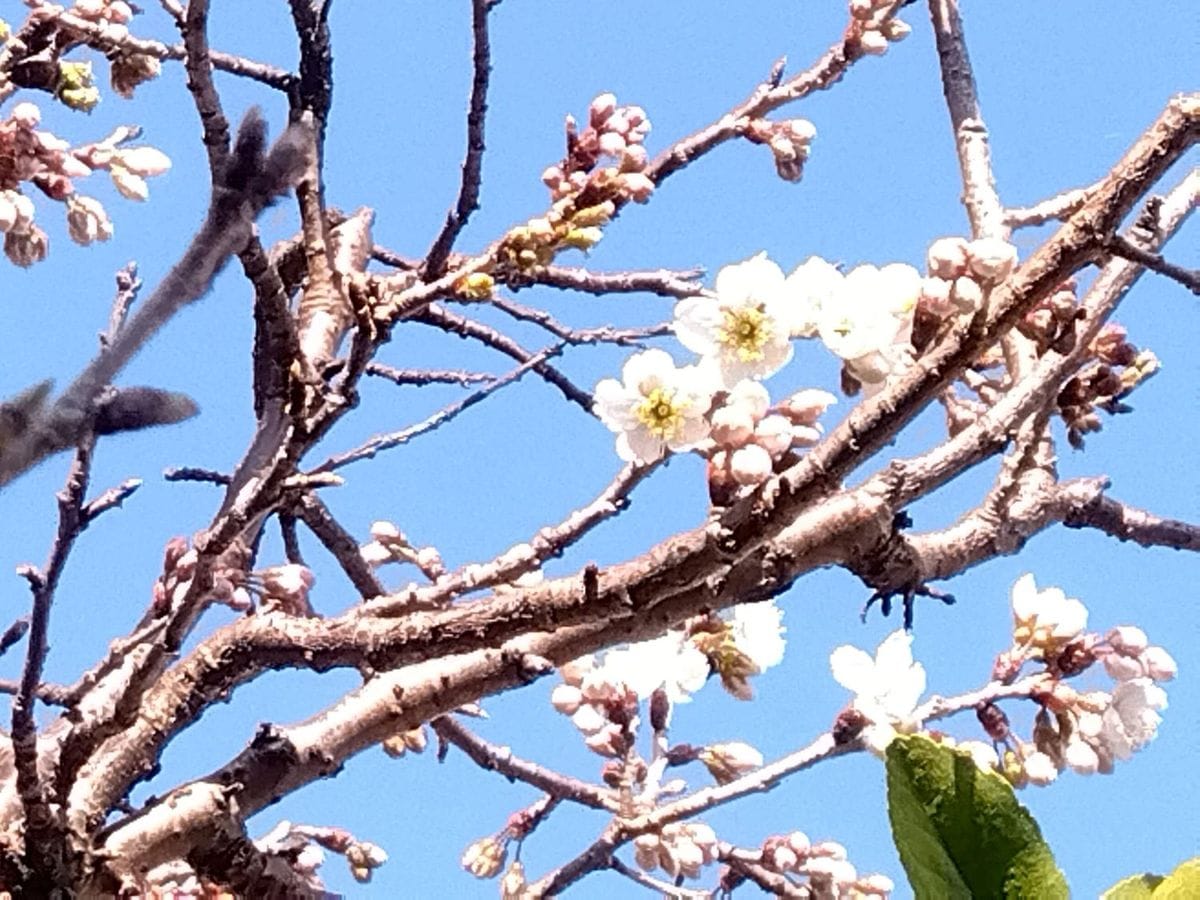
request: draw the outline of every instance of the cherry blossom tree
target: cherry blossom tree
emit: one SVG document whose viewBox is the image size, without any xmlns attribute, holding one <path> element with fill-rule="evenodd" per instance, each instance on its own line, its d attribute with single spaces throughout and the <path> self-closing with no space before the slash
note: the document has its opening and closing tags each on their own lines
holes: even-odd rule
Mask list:
<svg viewBox="0 0 1200 900">
<path fill-rule="evenodd" d="M 886 66 L 917 11 L 910 0 L 851 0 L 826 52 L 798 71 L 764 59 L 765 79 L 688 134 L 650 141 L 655 113 L 597 86 L 566 119 L 561 159 L 522 161 L 545 201 L 468 251 L 463 233 L 481 201 L 496 0 L 471 0 L 472 73 L 459 187 L 440 228 L 411 256 L 375 240 L 388 205 L 340 210 L 325 162 L 336 51 L 328 0 L 288 0 L 299 61 L 294 70 L 211 47 L 209 2 L 161 0 L 162 31 L 125 0 L 29 1 L 0 46 L 0 223 L 9 270 L 66 267 L 91 244 L 117 240 L 136 209 L 95 197 L 106 178 L 123 200 L 152 204 L 173 160 L 139 129 L 51 131 L 47 109 L 88 112 L 111 99 L 135 118 L 146 84 L 181 66 L 178 108 L 200 127 L 208 210 L 189 244 L 184 229 L 136 252 L 176 261 L 145 289 L 135 264 L 120 269 L 107 320 L 81 311 L 69 330 L 104 327 L 94 355 L 61 389 L 37 380 L 0 405 L 0 486 L 70 458 L 46 563 L 20 569 L 31 599 L 0 640 L 19 674 L 0 686 L 14 701 L 0 750 L 0 887 L 12 896 L 327 897 L 330 853 L 364 884 L 402 848 L 331 822 L 247 821 L 378 746 L 391 757 L 459 755 L 536 793 L 503 823 L 480 821 L 460 864 L 510 898 L 556 896 L 600 871 L 674 898 L 765 892 L 798 897 L 888 896 L 903 876 L 918 896 L 1066 896 L 1064 873 L 1015 791 L 1128 766 L 1157 733 L 1177 669 L 1170 634 L 1150 634 L 1128 621 L 1091 621 L 1085 603 L 1027 573 L 1010 586 L 1011 630 L 974 649 L 991 672 L 969 691 L 930 695 L 927 669 L 913 654 L 922 611 L 956 602 L 941 584 L 1061 525 L 1160 550 L 1200 550 L 1200 527 L 1121 502 L 1101 475 L 1061 476 L 1058 453 L 1081 448 L 1159 371 L 1159 361 L 1114 315 L 1143 275 L 1200 294 L 1200 274 L 1174 260 L 1169 243 L 1200 199 L 1200 174 L 1182 162 L 1200 135 L 1200 96 L 1175 95 L 1097 181 L 1023 208 L 1001 201 L 957 0 L 927 3 L 967 220 L 961 234 L 927 233 L 921 265 L 879 258 L 851 266 L 808 253 L 789 271 L 766 251 L 720 259 L 712 276 L 673 267 L 602 270 L 588 256 L 675 177 L 731 145 L 753 145 L 784 182 L 802 182 L 821 142 L 803 102 L 870 67 Z M 515 509 L 508 548 L 472 562 L 457 548 L 405 534 L 401 510 L 380 500 L 368 533 L 336 512 L 336 488 L 371 477 L 371 461 L 438 430 L 518 381 L 539 380 L 610 438 L 616 477 L 566 513 L 525 531 Z M 62 577 L 94 522 L 135 515 L 140 477 L 95 489 L 92 467 L 114 434 L 154 428 L 172 455 L 164 479 L 213 489 L 202 529 L 167 541 L 132 628 L 97 613 L 112 642 L 99 660 L 71 659 L 72 683 L 46 677 Z M 830 676 L 848 692 L 826 728 L 774 760 L 735 734 L 690 744 L 672 736 L 717 691 L 754 704 L 756 679 L 782 663 L 809 615 L 780 598 L 793 584 L 832 566 L 862 580 L 862 615 L 895 615 L 897 629 L 868 651 L 852 630 L 829 657 Z M 253 434 L 241 457 L 207 469 L 170 439 L 199 409 L 190 392 L 121 384 L 135 357 L 209 294 L 227 266 L 250 301 Z M 850 754 L 876 755 L 887 776 L 887 811 L 904 872 L 862 872 L 853 860 L 853 833 L 809 835 L 798 828 L 734 842 L 706 820 L 713 812 Z M 281 670 L 359 677 L 300 722 L 266 708 L 238 752 L 207 773 L 160 779 L 171 745 L 209 727 L 214 707 Z M 688 490 L 705 504 L 702 520 L 612 564 L 576 563 L 571 553 L 601 528 L 619 530 L 637 490 L 686 459 L 702 461 Z M 551 766 L 484 734 L 491 697 L 542 682 L 591 766 Z M 454 385 L 463 393 L 415 424 L 350 442 L 370 378 L 407 388 Z M 654 295 L 673 305 L 664 321 L 574 326 L 537 300 L 561 292 L 600 296 Z M 593 811 L 599 826 L 578 851 L 537 872 L 520 855 L 567 805 Z M 421 327 L 511 360 L 508 372 L 487 374 L 453 344 L 433 365 L 385 362 L 387 350 Z M 907 510 L 989 462 L 996 473 L 982 500 L 957 507 L 952 525 L 918 531 Z M 583 347 L 606 347 L 615 366 L 583 384 L 559 358 Z M 288 109 L 285 124 L 254 108 L 234 123 L 228 93 L 247 86 Z M 803 353 L 832 361 L 841 377 L 781 387 Z M 936 409 L 938 440 L 910 454 L 894 442 Z M 296 232 L 268 242 L 273 210 L 295 210 Z M 335 561 L 338 581 L 315 583 L 315 551 Z M 50 247 L 60 207 L 70 242 Z M 1161 884 L 1196 884 L 1186 864 Z"/>
</svg>

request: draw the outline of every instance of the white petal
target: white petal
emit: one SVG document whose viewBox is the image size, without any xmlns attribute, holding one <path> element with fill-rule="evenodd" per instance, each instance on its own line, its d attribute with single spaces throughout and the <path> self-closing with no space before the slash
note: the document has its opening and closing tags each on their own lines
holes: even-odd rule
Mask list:
<svg viewBox="0 0 1200 900">
<path fill-rule="evenodd" d="M 865 651 L 850 645 L 842 645 L 834 650 L 830 658 L 831 671 L 837 682 L 857 695 L 874 695 L 876 688 L 875 662 Z"/>
<path fill-rule="evenodd" d="M 646 463 L 655 461 L 663 455 L 664 446 L 663 441 L 643 427 L 624 432 L 618 437 L 617 443 L 618 456 L 627 461 Z M 622 445 L 624 441 L 626 451 L 630 456 L 622 452 Z"/>
<path fill-rule="evenodd" d="M 683 345 L 694 352 L 704 355 L 712 354 L 716 348 L 716 331 L 722 323 L 722 315 L 716 300 L 708 297 L 691 297 L 683 300 L 675 306 L 673 327 L 677 337 Z"/>
<path fill-rule="evenodd" d="M 622 376 L 626 387 L 640 394 L 645 395 L 674 375 L 675 367 L 673 359 L 666 351 L 655 348 L 635 354 L 625 364 L 622 371 Z"/>
</svg>

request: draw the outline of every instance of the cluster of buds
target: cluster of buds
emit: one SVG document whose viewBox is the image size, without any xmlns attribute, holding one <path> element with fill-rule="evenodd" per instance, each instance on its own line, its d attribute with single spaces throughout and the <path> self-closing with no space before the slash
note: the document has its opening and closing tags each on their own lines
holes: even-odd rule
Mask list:
<svg viewBox="0 0 1200 900">
<path fill-rule="evenodd" d="M 816 135 L 815 125 L 804 119 L 795 119 L 773 122 L 762 119 L 754 119 L 749 122 L 744 133 L 746 138 L 754 143 L 766 144 L 773 154 L 778 175 L 788 182 L 799 182 L 802 177 L 804 164 L 809 155 L 812 142 Z"/>
<path fill-rule="evenodd" d="M 1074 278 L 1067 278 L 1052 293 L 1038 301 L 1016 325 L 1018 331 L 1034 342 L 1039 356 L 1051 349 L 1060 353 L 1066 353 L 1073 349 L 1075 340 L 1075 322 L 1083 317 L 1076 294 L 1077 285 Z"/>
<path fill-rule="evenodd" d="M 137 129 L 120 128 L 103 141 L 72 149 L 69 143 L 46 131 L 37 130 L 42 115 L 35 103 L 18 103 L 0 125 L 0 232 L 4 233 L 5 254 L 17 265 L 28 266 L 47 257 L 49 236 L 34 222 L 34 204 L 19 188 L 22 182 L 29 182 L 47 196 L 66 205 L 68 229 L 71 239 L 83 245 L 110 239 L 114 229 L 103 205 L 96 199 L 78 194 L 73 180 L 86 177 L 98 170 L 108 170 L 116 189 L 129 199 L 144 200 L 149 195 L 146 178 L 166 172 L 171 162 L 160 150 L 147 146 L 128 148 L 120 146 L 137 136 Z"/>
<path fill-rule="evenodd" d="M 573 724 L 585 735 L 584 745 L 599 755 L 614 759 L 623 759 L 633 748 L 639 721 L 639 699 L 637 693 L 624 683 L 607 678 L 603 667 L 592 666 L 590 656 L 563 666 L 560 671 L 564 681 L 552 691 L 551 703 L 558 712 L 571 717 Z"/>
<path fill-rule="evenodd" d="M 165 615 L 179 604 L 190 589 L 198 561 L 198 554 L 185 537 L 178 536 L 169 540 L 165 546 L 162 575 L 155 581 L 152 591 L 152 607 L 157 616 Z M 235 541 L 213 566 L 209 598 L 240 612 L 253 609 L 253 599 L 247 584 L 247 567 L 250 557 L 250 550 L 242 541 Z"/>
<path fill-rule="evenodd" d="M 395 524 L 387 521 L 376 521 L 371 526 L 370 532 L 373 539 L 360 547 L 360 553 L 365 562 L 373 568 L 390 563 L 412 563 L 431 581 L 435 581 L 446 572 L 439 550 L 432 546 L 417 548 L 413 546 Z"/>
<path fill-rule="evenodd" d="M 881 55 L 885 53 L 890 42 L 901 41 L 911 33 L 911 27 L 899 19 L 886 17 L 889 7 L 894 6 L 892 0 L 850 0 L 851 23 L 847 33 L 847 45 L 852 48 L 856 48 L 860 54 L 871 55 Z"/>
<path fill-rule="evenodd" d="M 651 126 L 643 109 L 635 106 L 618 106 L 611 93 L 598 96 L 589 107 L 589 125 L 580 133 L 573 117 L 567 116 L 567 155 L 561 162 L 546 169 L 541 178 L 550 190 L 553 202 L 547 214 L 511 230 L 506 236 L 498 254 L 501 268 L 510 275 L 524 273 L 550 262 L 559 251 L 570 248 L 588 251 L 603 237 L 602 227 L 610 221 L 619 206 L 629 201 L 646 202 L 653 192 L 655 184 L 644 172 L 648 159 L 643 141 Z M 616 164 L 600 165 L 605 158 L 610 158 Z"/>
<path fill-rule="evenodd" d="M 981 308 L 990 289 L 1006 279 L 1017 264 L 1017 249 L 1006 240 L 995 238 L 982 238 L 969 241 L 961 237 L 954 236 L 934 240 L 927 252 L 928 276 L 922 281 L 917 310 L 941 320 L 960 314 L 973 314 Z"/>
<path fill-rule="evenodd" d="M 650 123 L 644 110 L 637 106 L 619 106 L 612 92 L 596 96 L 590 105 L 587 126 L 581 133 L 574 118 L 569 115 L 566 120 L 567 154 L 564 160 L 542 172 L 542 181 L 550 189 L 552 200 L 557 201 L 589 194 L 605 198 L 617 197 L 644 203 L 654 190 L 654 184 L 643 172 L 649 160 L 643 141 L 650 130 Z M 605 157 L 616 164 L 597 168 Z"/>
<path fill-rule="evenodd" d="M 767 391 L 758 381 L 743 380 L 727 393 L 723 402 L 711 414 L 710 438 L 713 446 L 708 462 L 708 478 L 710 494 L 715 504 L 724 505 L 740 487 L 757 485 L 765 481 L 793 449 L 811 447 L 820 440 L 822 430 L 817 420 L 836 399 L 831 393 L 816 389 L 802 390 L 772 409 Z"/>
<path fill-rule="evenodd" d="M 307 596 L 316 579 L 311 570 L 302 564 L 292 563 L 271 567 L 251 573 L 246 577 L 245 586 L 258 597 L 260 612 L 280 611 L 288 615 L 311 617 L 316 615 Z"/>
<path fill-rule="evenodd" d="M 410 751 L 418 754 L 423 753 L 428 744 L 428 740 L 424 724 L 416 728 L 403 731 L 386 738 L 381 745 L 385 753 L 392 758 L 400 758 Z"/>
<path fill-rule="evenodd" d="M 1156 683 L 1173 679 L 1177 666 L 1165 649 L 1150 644 L 1143 630 L 1130 626 L 1115 627 L 1106 635 L 1085 632 L 1088 614 L 1083 604 L 1055 588 L 1038 591 L 1030 575 L 1018 580 L 1013 589 L 1014 647 L 998 658 L 992 673 L 999 680 L 1011 683 L 1027 660 L 1043 661 L 1048 683 L 1034 698 L 1041 705 L 1030 744 L 1014 740 L 1005 716 L 992 704 L 983 704 L 976 713 L 992 741 L 1009 745 L 998 768 L 1016 786 L 1049 784 L 1065 767 L 1080 773 L 1111 772 L 1115 759 L 1126 759 L 1155 737 L 1167 700 L 1165 691 Z M 1062 680 L 1089 669 L 1098 659 L 1116 683 L 1113 691 L 1076 691 Z"/>
<path fill-rule="evenodd" d="M 324 862 L 324 850 L 344 856 L 356 881 L 366 883 L 370 881 L 374 870 L 383 865 L 388 859 L 386 852 L 376 844 L 356 839 L 353 834 L 342 828 L 323 826 L 296 825 L 285 820 L 281 822 L 264 837 L 254 842 L 256 847 L 264 853 L 284 859 L 292 870 L 307 886 L 322 892 L 324 887 L 317 874 L 317 870 Z"/>
<path fill-rule="evenodd" d="M 718 850 L 718 841 L 715 832 L 707 825 L 697 822 L 674 822 L 663 826 L 661 832 L 642 834 L 634 839 L 635 860 L 638 866 L 648 872 L 660 868 L 672 878 L 698 878 L 703 867 L 716 861 Z"/>
<path fill-rule="evenodd" d="M 111 24 L 126 25 L 133 19 L 134 9 L 124 0 L 77 0 L 68 11 L 71 15 L 98 24 Z"/>
<path fill-rule="evenodd" d="M 834 841 L 811 842 L 803 832 L 796 831 L 786 835 L 771 836 L 764 841 L 760 862 L 765 867 L 782 875 L 798 875 L 807 878 L 810 894 L 813 898 L 868 897 L 887 897 L 894 889 L 893 881 L 882 874 L 860 877 L 855 867 L 848 861 L 846 847 Z"/>
<path fill-rule="evenodd" d="M 1060 391 L 1056 401 L 1059 412 L 1067 426 L 1069 443 L 1077 449 L 1082 447 L 1084 434 L 1101 430 L 1100 410 L 1114 415 L 1131 411 L 1122 400 L 1145 380 L 1158 372 L 1159 362 L 1153 351 L 1141 350 L 1127 340 L 1124 328 L 1110 323 L 1104 327 L 1093 343 L 1092 349 L 1096 362 L 1069 380 Z"/>
</svg>

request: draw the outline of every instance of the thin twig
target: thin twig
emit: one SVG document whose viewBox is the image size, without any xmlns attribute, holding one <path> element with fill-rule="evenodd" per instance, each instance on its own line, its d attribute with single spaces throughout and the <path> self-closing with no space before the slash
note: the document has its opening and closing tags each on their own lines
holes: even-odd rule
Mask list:
<svg viewBox="0 0 1200 900">
<path fill-rule="evenodd" d="M 516 341 L 496 329 L 470 318 L 459 315 L 433 303 L 413 319 L 448 332 L 478 341 L 499 351 L 524 364 L 534 359 L 534 354 L 520 346 Z M 569 400 L 580 406 L 591 415 L 592 408 L 592 395 L 574 384 L 559 370 L 542 360 L 535 363 L 533 369 L 538 375 L 557 388 Z"/>
<path fill-rule="evenodd" d="M 643 270 L 608 272 L 596 272 L 584 268 L 559 265 L 548 265 L 536 269 L 529 274 L 529 282 L 518 282 L 510 285 L 515 291 L 530 285 L 542 285 L 597 295 L 620 293 L 648 293 L 666 297 L 683 298 L 704 294 L 705 288 L 697 280 L 705 271 L 700 268 L 685 270 Z"/>
<path fill-rule="evenodd" d="M 712 893 L 704 890 L 684 888 L 654 877 L 622 862 L 619 858 L 612 856 L 609 861 L 609 868 L 636 883 L 659 893 L 669 900 L 711 900 Z"/>
<path fill-rule="evenodd" d="M 30 619 L 27 615 L 14 621 L 4 632 L 0 639 L 0 657 L 5 653 L 26 634 L 30 626 Z"/>
<path fill-rule="evenodd" d="M 545 311 L 520 304 L 498 297 L 490 299 L 489 304 L 518 320 L 532 322 L 566 343 L 577 345 L 597 343 L 611 343 L 621 346 L 640 346 L 646 338 L 666 336 L 673 333 L 672 323 L 666 322 L 641 328 L 620 329 L 609 326 L 586 329 L 576 329 L 564 324 Z"/>
<path fill-rule="evenodd" d="M 495 377 L 488 373 L 472 372 L 455 370 L 400 369 L 372 361 L 364 368 L 366 374 L 387 379 L 400 386 L 410 385 L 421 386 L 436 384 L 455 384 L 465 386 L 493 381 Z"/>
<path fill-rule="evenodd" d="M 450 421 L 466 410 L 485 399 L 498 390 L 518 380 L 527 372 L 534 369 L 562 351 L 563 345 L 557 344 L 536 353 L 516 368 L 460 400 L 443 408 L 421 422 L 402 430 L 375 436 L 357 448 L 331 457 L 313 469 L 308 474 L 329 472 L 354 462 L 372 458 L 379 452 L 405 444 L 420 435 L 434 430 Z"/>
<path fill-rule="evenodd" d="M 1100 496 L 1093 502 L 1068 514 L 1064 520 L 1065 526 L 1073 528 L 1095 528 L 1124 541 L 1132 541 L 1144 547 L 1162 546 L 1180 550 L 1200 551 L 1200 525 L 1158 516 L 1148 511 L 1133 507 L 1106 496 Z"/>
<path fill-rule="evenodd" d="M 431 726 L 441 739 L 459 748 L 481 768 L 499 773 L 511 781 L 521 781 L 539 789 L 556 798 L 615 813 L 620 803 L 610 790 L 568 776 L 516 756 L 509 747 L 496 745 L 475 734 L 451 716 L 444 716 L 431 721 Z"/>
<path fill-rule="evenodd" d="M 436 279 L 445 272 L 447 259 L 455 241 L 474 210 L 478 208 L 485 142 L 484 138 L 487 104 L 487 94 L 491 72 L 488 27 L 488 13 L 493 5 L 483 0 L 472 0 L 473 68 L 472 85 L 467 118 L 467 151 L 463 165 L 458 197 L 443 226 L 433 243 L 420 270 L 422 280 Z"/>
<path fill-rule="evenodd" d="M 1121 235 L 1114 235 L 1106 244 L 1106 248 L 1114 254 L 1178 282 L 1195 294 L 1200 295 L 1200 270 L 1190 269 L 1172 263 L 1164 259 L 1161 254 L 1144 250 Z"/>
<path fill-rule="evenodd" d="M 84 510 L 95 439 L 89 432 L 79 443 L 65 486 L 57 496 L 59 518 L 57 532 L 46 563 L 41 572 L 30 566 L 22 566 L 18 572 L 29 581 L 33 595 L 26 655 L 18 690 L 13 703 L 11 738 L 17 787 L 23 807 L 25 824 L 25 852 L 37 879 L 48 879 L 51 884 L 65 862 L 65 836 L 58 817 L 51 809 L 38 767 L 37 731 L 34 716 L 34 702 L 48 651 L 49 621 L 55 591 L 75 541 L 89 523 Z"/>
<path fill-rule="evenodd" d="M 86 504 L 80 512 L 84 523 L 89 524 L 96 518 L 108 510 L 122 505 L 125 500 L 140 488 L 143 482 L 137 478 L 128 478 L 119 485 L 108 489 Z"/>
<path fill-rule="evenodd" d="M 1077 211 L 1086 203 L 1092 188 L 1085 188 L 1066 191 L 1028 207 L 1009 208 L 1004 211 L 1004 223 L 1011 228 L 1037 226 L 1053 220 L 1064 220 Z"/>
<path fill-rule="evenodd" d="M 367 600 L 384 594 L 385 590 L 372 569 L 362 557 L 358 542 L 336 519 L 326 505 L 315 493 L 310 492 L 302 495 L 292 507 L 295 513 L 335 558 L 363 599 Z"/>
</svg>

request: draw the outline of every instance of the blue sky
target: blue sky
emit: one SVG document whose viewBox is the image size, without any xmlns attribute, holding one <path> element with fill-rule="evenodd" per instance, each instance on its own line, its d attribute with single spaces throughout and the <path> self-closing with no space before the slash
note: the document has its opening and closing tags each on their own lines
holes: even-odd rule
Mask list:
<svg viewBox="0 0 1200 900">
<path fill-rule="evenodd" d="M 626 210 L 590 256 L 595 269 L 720 267 L 764 249 L 787 270 L 814 253 L 835 261 L 921 264 L 929 241 L 967 228 L 927 14 L 922 3 L 905 11 L 914 33 L 881 59 L 865 59 L 836 87 L 789 109 L 815 122 L 818 135 L 801 184 L 781 183 L 765 148 L 731 143 L 668 181 L 648 206 Z M 846 8 L 836 2 L 506 2 L 493 15 L 493 76 L 481 205 L 458 245 L 473 250 L 546 206 L 539 173 L 562 155 L 562 116 L 584 117 L 590 98 L 605 90 L 648 110 L 651 154 L 738 103 L 783 55 L 797 72 L 841 34 Z M 944 585 L 960 602 L 919 606 L 914 649 L 939 694 L 978 687 L 1009 638 L 1008 586 L 1026 570 L 1086 602 L 1094 630 L 1134 622 L 1176 657 L 1180 670 L 1158 740 L 1108 778 L 1067 775 L 1049 789 L 1022 792 L 1078 896 L 1091 896 L 1129 872 L 1168 870 L 1198 847 L 1194 758 L 1200 712 L 1196 559 L 1169 550 L 1139 551 L 1096 533 L 1059 529 L 1034 537 L 1020 556 L 991 561 Z M 1096 180 L 1180 90 L 1194 88 L 1196 24 L 1175 2 L 967 2 L 963 11 L 1002 199 L 1014 207 Z M 203 414 L 173 429 L 103 441 L 92 480 L 97 490 L 135 474 L 147 482 L 123 510 L 107 514 L 80 542 L 57 595 L 47 677 L 69 682 L 140 615 L 169 537 L 202 529 L 221 499 L 213 487 L 163 482 L 165 466 L 233 467 L 253 431 L 249 375 L 250 288 L 232 267 L 203 302 L 181 314 L 121 378 L 188 391 Z M 591 499 L 619 468 L 609 432 L 529 375 L 446 428 L 345 472 L 347 483 L 324 497 L 344 525 L 364 538 L 373 519 L 392 519 L 418 543 L 436 543 L 450 566 L 488 558 Z M 456 192 L 470 74 L 469 3 L 356 1 L 333 4 L 335 90 L 324 176 L 331 205 L 376 207 L 375 241 L 410 256 L 426 250 Z M 108 314 L 114 270 L 131 258 L 154 285 L 202 215 L 208 187 L 198 124 L 177 65 L 127 103 L 109 94 L 90 118 L 43 102 L 44 125 L 75 143 L 100 138 L 118 124 L 136 122 L 175 162 L 139 208 L 104 184 L 82 188 L 107 203 L 117 234 L 107 246 L 75 247 L 51 202 L 38 200 L 38 220 L 51 233 L 51 259 L 28 271 L 0 268 L 0 397 L 50 375 L 66 381 L 92 353 Z M 315 785 L 258 816 L 252 831 L 263 833 L 278 819 L 342 825 L 392 854 L 369 887 L 356 886 L 336 859 L 326 865 L 330 886 L 354 896 L 494 896 L 495 884 L 475 882 L 457 867 L 462 849 L 537 795 L 476 768 L 455 752 L 440 767 L 430 755 L 395 762 L 373 750 L 350 762 L 340 779 Z M 1164 370 L 1132 398 L 1137 413 L 1110 421 L 1081 454 L 1059 442 L 1061 475 L 1109 474 L 1116 498 L 1194 522 L 1200 515 L 1193 449 L 1200 440 L 1200 355 L 1194 351 L 1200 309 L 1183 288 L 1147 275 L 1118 312 L 1133 341 L 1158 353 Z M 755 743 L 769 759 L 810 741 L 849 698 L 829 677 L 828 652 L 845 642 L 872 649 L 898 622 L 857 618 L 867 590 L 849 573 L 824 570 L 802 580 L 782 598 L 790 645 L 786 662 L 757 681 L 758 701 L 738 704 L 712 684 L 676 716 L 675 739 L 696 744 L 737 737 Z M 722 838 L 754 846 L 767 834 L 796 829 L 844 843 L 858 869 L 904 879 L 887 831 L 881 764 L 865 755 L 824 764 L 773 791 L 706 816 Z M 137 790 L 137 800 L 218 765 L 245 745 L 257 723 L 305 719 L 355 683 L 354 673 L 271 675 L 240 691 L 167 749 L 162 779 Z M 684 456 L 637 490 L 632 507 L 547 568 L 550 574 L 626 559 L 705 516 L 702 463 Z M 568 721 L 547 706 L 548 682 L 489 702 L 481 733 L 523 755 L 587 778 L 599 767 Z M 67 463 L 60 457 L 0 494 L 0 569 L 43 559 L 54 530 L 54 499 Z M 409 425 L 460 395 L 454 388 L 406 389 L 368 380 L 360 407 L 309 459 L 314 463 L 375 433 Z M 213 46 L 294 68 L 297 50 L 284 2 L 213 5 Z M 519 296 L 573 324 L 648 324 L 670 318 L 671 301 L 639 294 L 597 298 L 538 289 Z M 509 362 L 418 326 L 407 326 L 381 354 L 384 363 L 507 371 Z M 604 824 L 596 815 L 562 808 L 522 851 L 536 875 L 584 848 Z M 948 524 L 987 491 L 995 461 L 965 475 L 911 511 L 920 530 Z M 798 386 L 836 387 L 835 362 L 808 344 L 771 384 L 775 397 Z M 353 589 L 312 540 L 304 547 L 317 572 L 316 608 L 332 614 L 353 601 Z M 277 131 L 287 118 L 284 100 L 253 84 L 217 78 L 229 114 L 260 103 Z M 587 348 L 566 354 L 564 368 L 582 386 L 618 372 L 624 352 Z M 940 440 L 941 418 L 932 412 L 915 421 L 889 452 L 913 453 Z M 1193 220 L 1172 242 L 1170 257 L 1196 267 L 1200 224 Z M 288 201 L 263 216 L 266 240 L 293 234 L 297 221 Z M 587 878 L 573 896 L 601 897 L 633 887 L 608 873 Z M 10 619 L 28 604 L 23 581 L 13 577 L 0 594 Z M 172 37 L 155 3 L 134 33 Z M 980 737 L 970 715 L 946 727 L 960 737 Z M 24 4 L 2 0 L 0 17 L 19 22 Z M 532 348 L 549 343 L 527 326 L 513 331 Z M 1022 256 L 1035 247 L 1041 232 L 1017 233 Z M 261 554 L 263 564 L 283 559 L 274 537 Z M 0 674 L 13 675 L 21 654 L 9 652 Z"/>
</svg>

